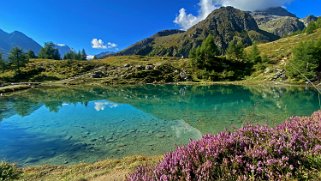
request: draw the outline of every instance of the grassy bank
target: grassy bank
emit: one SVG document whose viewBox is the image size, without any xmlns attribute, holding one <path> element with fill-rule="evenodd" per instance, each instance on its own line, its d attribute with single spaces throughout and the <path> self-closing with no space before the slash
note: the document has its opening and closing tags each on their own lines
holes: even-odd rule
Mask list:
<svg viewBox="0 0 321 181">
<path fill-rule="evenodd" d="M 30 181 L 40 180 L 53 181 L 60 181 L 64 180 L 69 181 L 77 181 L 94 180 L 98 181 L 111 180 L 124 180 L 126 175 L 134 171 L 138 166 L 143 165 L 155 165 L 162 158 L 161 156 L 149 157 L 136 156 L 132 156 L 117 160 L 106 160 L 93 163 L 84 163 L 75 165 L 67 166 L 50 166 L 28 167 L 23 169 L 23 173 L 19 180 Z"/>
<path fill-rule="evenodd" d="M 28 89 L 32 87 L 31 85 L 10 85 L 8 86 L 0 87 L 0 94 L 19 91 L 21 90 L 24 90 Z"/>
</svg>

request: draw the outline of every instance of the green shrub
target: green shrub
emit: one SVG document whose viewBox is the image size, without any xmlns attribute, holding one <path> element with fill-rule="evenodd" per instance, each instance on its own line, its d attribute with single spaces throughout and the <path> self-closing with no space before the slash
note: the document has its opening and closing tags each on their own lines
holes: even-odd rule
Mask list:
<svg viewBox="0 0 321 181">
<path fill-rule="evenodd" d="M 305 80 L 306 78 L 310 80 L 315 80 L 317 77 L 317 73 L 320 71 L 321 67 L 321 56 L 320 58 L 321 52 L 321 41 L 315 42 L 317 41 L 311 41 L 307 42 L 304 42 L 299 44 L 293 51 L 293 57 L 289 62 L 286 68 L 287 72 L 287 76 L 296 80 Z"/>
<path fill-rule="evenodd" d="M 3 181 L 7 181 L 16 180 L 20 178 L 22 174 L 22 173 L 21 169 L 17 168 L 16 165 L 10 164 L 4 162 L 0 162 L 0 180 Z"/>
</svg>

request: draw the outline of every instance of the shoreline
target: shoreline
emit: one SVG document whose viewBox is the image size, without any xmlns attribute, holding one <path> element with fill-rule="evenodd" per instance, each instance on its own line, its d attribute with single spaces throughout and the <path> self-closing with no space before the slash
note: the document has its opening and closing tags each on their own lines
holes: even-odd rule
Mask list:
<svg viewBox="0 0 321 181">
<path fill-rule="evenodd" d="M 131 84 L 133 83 L 126 84 L 118 83 L 120 84 L 114 83 L 116 84 L 106 84 L 99 82 L 81 83 L 75 84 L 63 82 L 66 80 L 61 80 L 63 81 L 49 82 L 34 82 L 12 83 L 6 86 L 0 87 L 0 96 L 3 96 L 5 94 L 26 90 L 34 88 L 45 88 L 62 87 L 66 87 L 89 86 L 121 86 L 128 85 L 132 86 L 139 85 L 175 85 L 198 86 L 203 86 L 224 85 L 247 86 L 260 86 L 283 87 L 303 87 L 316 88 L 310 84 L 299 84 L 284 82 L 259 81 L 251 81 L 247 80 L 237 81 L 225 81 L 209 82 L 205 81 L 195 82 L 192 81 L 184 82 L 158 83 L 145 83 Z M 315 87 L 321 88 L 321 87 L 320 83 Z"/>
<path fill-rule="evenodd" d="M 27 181 L 42 180 L 49 180 L 47 181 L 56 180 L 73 180 L 77 181 L 82 180 L 94 180 L 98 181 L 109 180 L 124 180 L 128 174 L 132 173 L 138 166 L 143 165 L 156 165 L 164 156 L 130 156 L 119 159 L 107 159 L 91 163 L 83 163 L 68 165 L 50 165 L 28 166 L 22 168 L 23 174 L 21 180 Z"/>
</svg>

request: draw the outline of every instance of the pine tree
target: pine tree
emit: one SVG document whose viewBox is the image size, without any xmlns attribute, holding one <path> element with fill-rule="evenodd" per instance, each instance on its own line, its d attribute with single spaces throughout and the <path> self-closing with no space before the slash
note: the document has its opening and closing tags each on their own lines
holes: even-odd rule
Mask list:
<svg viewBox="0 0 321 181">
<path fill-rule="evenodd" d="M 47 42 L 49 43 L 45 43 L 45 45 L 41 50 L 39 54 L 39 58 L 45 59 L 49 59 L 60 60 L 60 56 L 59 52 L 57 48 L 55 48 L 55 44 L 51 43 L 53 42 Z"/>
<path fill-rule="evenodd" d="M 81 56 L 81 60 L 87 60 L 87 55 L 85 50 L 83 49 L 82 48 Z"/>
<path fill-rule="evenodd" d="M 6 62 L 3 60 L 2 55 L 0 52 L 0 71 L 3 72 L 5 71 L 6 67 Z"/>
<path fill-rule="evenodd" d="M 13 66 L 17 71 L 19 74 L 21 67 L 23 67 L 28 61 L 28 59 L 26 55 L 23 51 L 22 49 L 18 48 L 13 48 L 10 52 L 9 58 L 11 66 Z"/>
<path fill-rule="evenodd" d="M 312 41 L 308 42 L 305 42 L 301 43 L 295 48 L 293 50 L 292 55 L 293 53 L 293 58 L 289 61 L 286 68 L 287 72 L 287 75 L 292 78 L 299 80 L 304 80 L 307 78 L 312 80 L 316 78 L 317 76 L 317 72 L 321 70 L 321 41 L 316 42 Z"/>
<path fill-rule="evenodd" d="M 226 57 L 229 59 L 243 59 L 244 57 L 244 46 L 242 42 L 239 42 L 235 40 L 234 40 L 230 42 L 226 51 Z"/>
<path fill-rule="evenodd" d="M 211 69 L 213 61 L 219 54 L 219 50 L 215 43 L 214 38 L 212 35 L 209 35 L 203 42 L 201 46 L 195 49 L 192 49 L 190 52 L 190 56 L 192 60 L 192 65 L 198 67 L 196 68 L 205 69 Z"/>
<path fill-rule="evenodd" d="M 260 52 L 256 43 L 255 42 L 252 46 L 252 47 L 248 55 L 247 54 L 248 61 L 249 59 L 252 63 L 256 64 L 261 62 L 262 61 L 262 57 L 260 56 Z"/>
<path fill-rule="evenodd" d="M 32 50 L 29 50 L 26 55 L 27 55 L 28 60 L 29 59 L 33 59 L 37 58 L 35 54 Z"/>
</svg>

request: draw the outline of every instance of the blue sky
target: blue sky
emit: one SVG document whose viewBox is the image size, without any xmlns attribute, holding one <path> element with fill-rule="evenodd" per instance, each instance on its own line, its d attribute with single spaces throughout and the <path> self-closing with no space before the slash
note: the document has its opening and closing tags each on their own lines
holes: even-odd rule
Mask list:
<svg viewBox="0 0 321 181">
<path fill-rule="evenodd" d="M 117 49 L 122 49 L 161 30 L 168 29 L 179 29 L 181 27 L 173 22 L 178 13 L 181 8 L 185 8 L 186 12 L 197 16 L 200 8 L 198 4 L 200 0 L 1 0 L 0 5 L 0 29 L 9 32 L 17 30 L 26 34 L 41 44 L 48 41 L 52 41 L 56 43 L 66 44 L 77 50 L 85 48 L 88 54 L 96 54 L 110 49 L 97 49 L 93 48 L 91 43 L 94 38 L 98 38 L 96 42 L 100 45 L 95 48 L 112 48 L 117 44 Z M 310 14 L 321 15 L 321 0 L 293 0 L 293 2 L 285 5 L 289 11 L 295 13 L 300 17 L 304 17 Z M 101 45 L 99 39 L 103 40 L 106 45 Z M 272 1 L 270 0 L 261 0 L 262 1 Z M 249 2 L 252 0 L 243 0 Z M 260 0 L 254 0 L 255 3 Z"/>
</svg>

